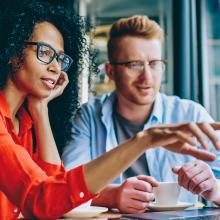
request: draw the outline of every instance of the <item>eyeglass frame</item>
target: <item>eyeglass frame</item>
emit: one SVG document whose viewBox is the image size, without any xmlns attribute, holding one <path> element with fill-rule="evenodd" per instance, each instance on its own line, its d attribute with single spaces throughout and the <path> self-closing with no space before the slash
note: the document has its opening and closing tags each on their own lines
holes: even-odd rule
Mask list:
<svg viewBox="0 0 220 220">
<path fill-rule="evenodd" d="M 68 55 L 63 52 L 62 52 L 58 54 L 54 48 L 50 45 L 46 43 L 42 42 L 26 41 L 23 43 L 26 45 L 33 45 L 37 46 L 37 59 L 42 62 L 46 64 L 50 64 L 56 57 L 56 59 L 58 63 L 58 59 L 61 54 L 64 55 L 69 58 L 70 62 L 69 66 L 63 69 L 63 70 L 61 68 L 61 71 L 65 71 L 65 72 L 68 71 L 68 70 L 72 64 L 73 63 L 73 59 Z M 44 60 L 40 59 L 39 54 L 39 50 L 40 46 L 46 46 L 50 48 L 54 53 L 54 54 L 49 62 L 45 62 Z"/>
<path fill-rule="evenodd" d="M 144 69 L 144 65 L 145 67 L 144 63 L 148 63 L 146 64 L 149 65 L 152 71 L 154 69 L 152 68 L 151 68 L 150 64 L 156 61 L 159 61 L 163 64 L 164 68 L 162 68 L 162 72 L 165 70 L 167 62 L 165 61 L 167 60 L 159 59 L 156 59 L 148 61 L 138 60 L 133 60 L 120 62 L 116 62 L 114 61 L 109 63 L 112 65 L 123 65 L 127 67 L 128 68 L 129 68 L 129 64 L 136 62 L 139 62 L 143 65 L 142 70 L 143 71 Z"/>
</svg>

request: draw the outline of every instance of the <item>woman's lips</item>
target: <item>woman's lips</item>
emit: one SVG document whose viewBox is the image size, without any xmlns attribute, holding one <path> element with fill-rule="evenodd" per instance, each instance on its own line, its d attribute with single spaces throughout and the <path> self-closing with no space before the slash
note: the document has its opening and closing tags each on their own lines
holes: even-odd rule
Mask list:
<svg viewBox="0 0 220 220">
<path fill-rule="evenodd" d="M 41 78 L 41 80 L 44 86 L 49 89 L 53 89 L 55 87 L 56 81 L 56 80 L 49 78 Z"/>
</svg>

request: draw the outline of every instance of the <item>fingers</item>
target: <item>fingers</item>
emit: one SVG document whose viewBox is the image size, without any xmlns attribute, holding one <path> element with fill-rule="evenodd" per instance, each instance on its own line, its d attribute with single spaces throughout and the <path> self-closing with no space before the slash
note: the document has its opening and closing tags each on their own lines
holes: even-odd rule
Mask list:
<svg viewBox="0 0 220 220">
<path fill-rule="evenodd" d="M 179 141 L 190 144 L 190 145 L 195 146 L 196 144 L 195 140 L 191 137 L 192 136 L 188 134 L 183 132 L 183 131 L 178 130 L 174 133 L 178 139 L 178 141 Z"/>
<path fill-rule="evenodd" d="M 220 150 L 220 144 L 218 142 L 218 138 L 215 131 L 211 125 L 207 123 L 200 123 L 198 124 L 200 128 L 203 132 L 203 133 L 207 135 L 207 136 L 211 141 L 215 147 L 216 149 Z"/>
<path fill-rule="evenodd" d="M 206 136 L 208 137 L 215 147 L 215 148 L 220 150 L 220 144 L 218 141 L 218 137 L 214 128 L 219 128 L 220 126 L 218 123 L 209 124 L 207 123 L 198 123 L 190 122 L 192 123 L 180 124 L 163 126 L 159 126 L 150 132 L 151 135 L 155 135 L 157 137 L 150 139 L 155 142 L 159 142 L 157 138 L 160 138 L 162 147 L 163 146 L 167 145 L 166 146 L 174 144 L 180 142 L 188 144 L 187 147 L 185 147 L 178 151 L 180 153 L 191 154 L 189 155 L 195 156 L 200 159 L 207 156 L 212 156 L 210 155 L 206 155 L 203 151 L 199 152 L 198 151 L 194 150 L 192 150 L 192 146 L 196 146 L 196 140 L 192 137 L 195 137 L 204 149 L 208 150 L 208 144 L 205 137 Z M 178 152 L 176 150 L 171 148 L 170 150 L 176 152 Z M 197 157 L 197 151 L 199 154 Z M 212 161 L 213 157 L 213 155 L 211 159 Z M 188 146 L 191 145 L 191 147 Z"/>
<path fill-rule="evenodd" d="M 191 179 L 199 173 L 201 172 L 201 169 L 196 165 L 196 161 L 194 161 L 184 165 L 180 170 L 178 175 L 178 179 L 179 185 L 183 187 L 188 190 L 189 190 L 189 186 Z"/>
<path fill-rule="evenodd" d="M 134 199 L 144 202 L 148 202 L 154 200 L 153 187 L 158 185 L 157 181 L 152 177 L 143 175 L 140 175 L 136 177 L 137 179 L 134 183 L 133 185 L 134 189 L 131 197 Z"/>
<path fill-rule="evenodd" d="M 214 161 L 216 158 L 215 154 L 212 153 L 206 150 L 198 149 L 194 147 L 187 144 L 184 144 L 179 153 L 185 154 L 186 155 L 190 155 L 198 159 L 205 161 Z"/>
<path fill-rule="evenodd" d="M 215 187 L 214 184 L 215 184 L 213 180 L 209 179 L 207 179 L 203 181 L 194 188 L 194 192 L 193 193 L 198 195 L 202 195 L 206 197 L 207 197 L 208 200 L 212 200 L 210 199 L 212 198 L 208 199 L 209 195 L 209 194 L 213 189 Z"/>
<path fill-rule="evenodd" d="M 213 190 L 213 189 L 215 185 L 215 180 L 216 180 L 209 166 L 205 163 L 201 161 L 197 160 L 195 161 L 194 161 L 184 165 L 178 172 L 178 181 L 179 185 L 183 187 L 193 193 L 196 194 L 200 195 L 205 192 Z"/>
<path fill-rule="evenodd" d="M 119 189 L 117 203 L 117 207 L 121 212 L 132 213 L 144 212 L 148 206 L 149 202 L 153 200 L 154 200 L 154 196 L 152 187 L 151 182 L 156 185 L 157 185 L 157 183 L 155 179 L 151 177 L 143 176 L 145 175 L 140 175 L 140 176 L 127 179 L 120 187 Z"/>
<path fill-rule="evenodd" d="M 191 132 L 198 140 L 201 144 L 201 145 L 204 149 L 208 149 L 208 145 L 204 138 L 204 134 L 200 129 L 197 124 L 193 123 L 191 123 L 187 124 L 187 125 Z"/>
<path fill-rule="evenodd" d="M 210 123 L 210 124 L 214 130 L 220 130 L 220 123 L 214 122 L 216 123 Z"/>
<path fill-rule="evenodd" d="M 131 198 L 131 199 L 135 199 L 134 200 L 147 203 L 153 201 L 155 199 L 154 194 L 153 192 L 145 192 L 137 190 L 136 190 L 134 191 L 133 192 Z"/>
<path fill-rule="evenodd" d="M 211 176 L 210 175 L 208 172 L 200 172 L 191 179 L 188 186 L 189 190 L 190 191 L 195 194 L 200 194 L 212 188 L 214 186 L 210 186 L 210 188 L 206 188 L 208 187 L 205 185 L 204 186 L 204 182 L 209 181 Z"/>
<path fill-rule="evenodd" d="M 57 83 L 58 85 L 62 85 L 63 83 L 67 84 L 69 82 L 67 73 L 63 72 L 61 72 L 60 76 Z"/>
<path fill-rule="evenodd" d="M 117 203 L 117 208 L 119 208 L 120 212 L 127 213 L 138 213 L 143 212 L 147 209 L 148 203 L 154 199 L 154 196 L 152 192 L 152 187 L 149 183 L 142 180 L 140 180 L 135 177 L 127 179 L 121 186 L 120 186 L 118 194 Z M 138 177 L 145 180 L 144 176 L 140 176 Z"/>
<path fill-rule="evenodd" d="M 175 172 L 173 173 L 178 174 L 181 168 L 179 165 L 178 167 L 174 167 L 172 168 L 172 172 Z"/>
<path fill-rule="evenodd" d="M 57 90 L 58 88 L 61 92 L 60 96 L 61 95 L 64 89 L 67 85 L 69 82 L 68 76 L 65 72 L 61 72 L 60 76 L 58 80 L 54 89 Z"/>
<path fill-rule="evenodd" d="M 128 207 L 129 208 L 133 208 L 139 211 L 146 210 L 146 209 L 148 206 L 149 202 L 145 202 L 133 199 L 132 199 Z"/>
<path fill-rule="evenodd" d="M 145 181 L 151 184 L 152 187 L 154 187 L 158 186 L 158 183 L 155 178 L 154 178 L 150 176 L 140 175 L 136 177 L 138 178 L 136 179 L 140 180 Z"/>
<path fill-rule="evenodd" d="M 190 131 L 197 139 L 200 143 L 201 145 L 204 149 L 208 149 L 208 144 L 205 140 L 204 134 L 205 135 L 210 139 L 211 143 L 212 142 L 216 149 L 220 150 L 220 143 L 218 143 L 218 137 L 215 131 L 215 127 L 216 129 L 220 129 L 220 124 L 218 123 L 211 123 L 213 124 L 205 123 L 190 123 L 183 125 L 183 128 L 185 125 L 186 132 Z"/>
<path fill-rule="evenodd" d="M 190 155 L 198 159 L 206 161 L 214 161 L 216 158 L 215 154 L 212 153 L 206 150 L 198 149 L 193 146 L 187 143 L 183 143 L 179 141 L 176 143 L 164 146 L 164 148 L 168 150 L 173 152 L 182 154 L 186 155 Z"/>
<path fill-rule="evenodd" d="M 152 192 L 152 188 L 151 184 L 142 180 L 137 180 L 133 185 L 134 189 L 145 192 Z"/>
<path fill-rule="evenodd" d="M 192 162 L 191 162 L 183 166 L 178 173 L 178 179 L 179 185 L 183 187 L 191 192 L 195 194 L 200 195 L 207 200 L 212 201 L 219 201 L 220 196 L 220 192 L 218 182 L 211 169 L 208 165 L 202 161 L 197 160 Z"/>
<path fill-rule="evenodd" d="M 211 162 L 215 160 L 216 160 L 216 156 L 215 154 L 208 151 L 207 151 L 200 149 L 192 149 L 190 153 L 190 155 L 196 158 L 204 161 Z"/>
<path fill-rule="evenodd" d="M 153 187 L 154 186 L 158 186 L 158 184 L 156 180 L 152 177 L 141 175 L 139 176 L 137 176 L 137 181 L 135 181 L 134 186 L 133 184 L 134 188 L 131 198 L 132 198 L 139 201 L 145 202 L 149 202 L 153 200 L 154 200 Z M 150 184 L 153 183 L 153 185 Z"/>
</svg>

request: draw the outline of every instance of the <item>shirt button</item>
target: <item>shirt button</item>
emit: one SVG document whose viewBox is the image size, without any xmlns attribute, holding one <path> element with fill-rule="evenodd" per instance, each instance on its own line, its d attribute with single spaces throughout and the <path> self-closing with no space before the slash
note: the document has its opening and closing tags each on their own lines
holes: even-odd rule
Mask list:
<svg viewBox="0 0 220 220">
<path fill-rule="evenodd" d="M 13 210 L 16 214 L 18 211 L 18 209 L 16 208 Z"/>
<path fill-rule="evenodd" d="M 80 192 L 79 197 L 82 198 L 84 197 L 84 193 L 82 192 Z"/>
</svg>

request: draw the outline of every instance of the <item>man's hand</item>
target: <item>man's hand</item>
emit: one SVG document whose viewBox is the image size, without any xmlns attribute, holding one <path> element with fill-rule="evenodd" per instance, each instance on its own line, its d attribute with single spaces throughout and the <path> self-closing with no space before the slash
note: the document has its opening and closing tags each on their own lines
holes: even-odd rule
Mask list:
<svg viewBox="0 0 220 220">
<path fill-rule="evenodd" d="M 116 205 L 120 212 L 125 213 L 140 213 L 145 211 L 150 201 L 154 200 L 154 196 L 153 192 L 152 187 L 158 186 L 157 182 L 153 177 L 140 175 L 141 176 L 133 177 L 129 178 L 122 183 L 119 187 L 116 201 Z"/>
<path fill-rule="evenodd" d="M 208 164 L 204 162 L 199 160 L 195 160 L 195 161 L 188 163 L 181 167 L 174 167 L 172 171 L 178 175 L 178 179 L 179 185 L 183 187 L 194 194 L 200 195 L 206 200 L 215 202 L 216 204 L 220 204 L 220 189 L 219 180 L 216 179 L 211 169 Z"/>
</svg>

